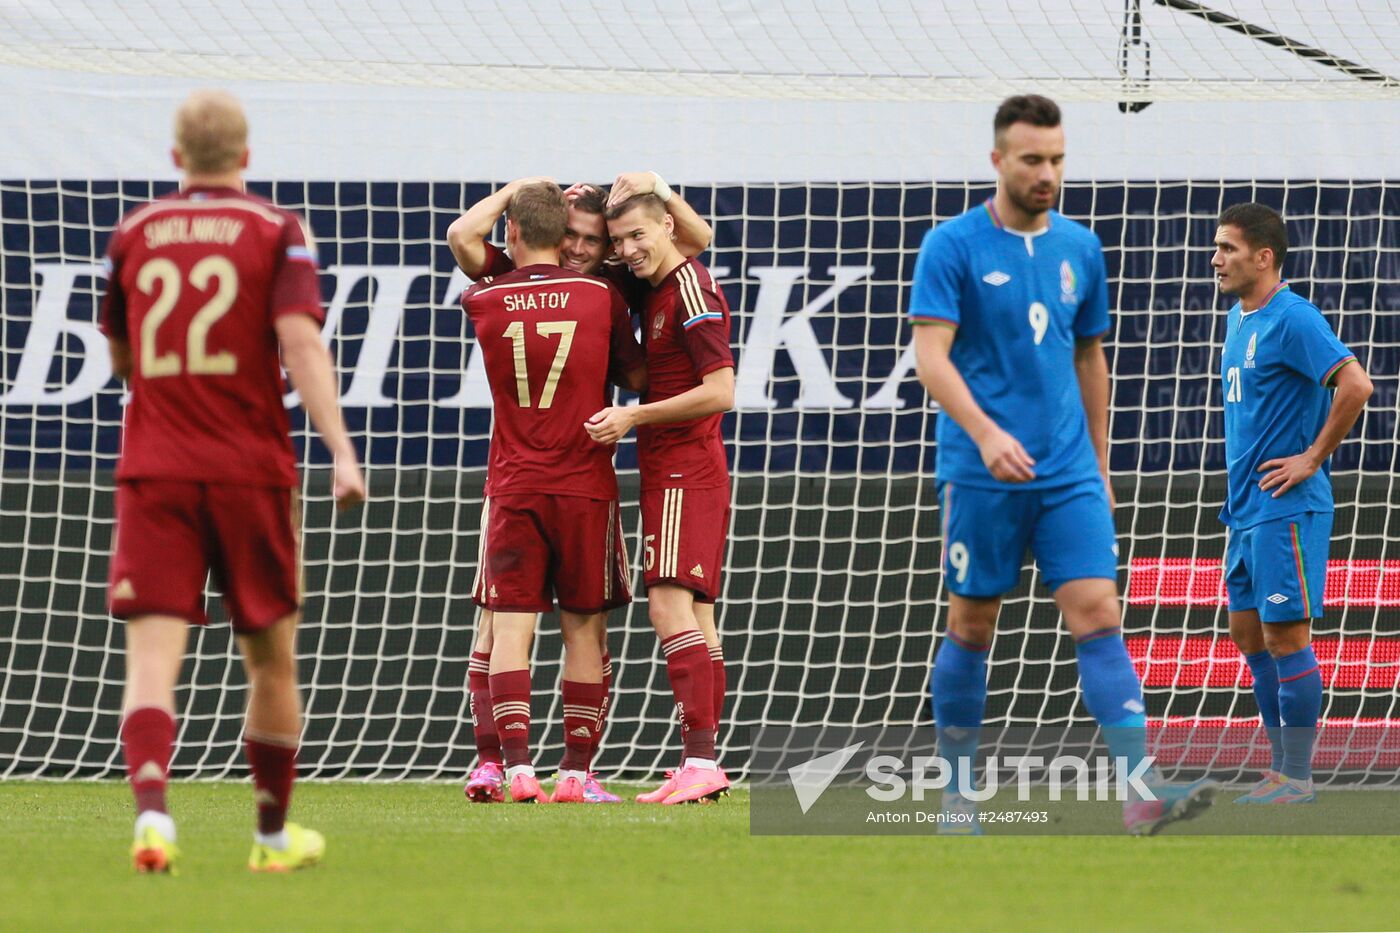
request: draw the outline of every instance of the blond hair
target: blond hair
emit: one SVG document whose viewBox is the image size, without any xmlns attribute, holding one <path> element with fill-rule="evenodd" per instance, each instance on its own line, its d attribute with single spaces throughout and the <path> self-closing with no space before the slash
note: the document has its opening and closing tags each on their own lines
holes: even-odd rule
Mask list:
<svg viewBox="0 0 1400 933">
<path fill-rule="evenodd" d="M 242 105 L 231 93 L 217 90 L 200 90 L 192 93 L 178 109 L 175 121 L 175 144 L 182 157 L 185 170 L 192 173 L 216 173 L 237 169 L 247 148 L 248 127 Z"/>
</svg>

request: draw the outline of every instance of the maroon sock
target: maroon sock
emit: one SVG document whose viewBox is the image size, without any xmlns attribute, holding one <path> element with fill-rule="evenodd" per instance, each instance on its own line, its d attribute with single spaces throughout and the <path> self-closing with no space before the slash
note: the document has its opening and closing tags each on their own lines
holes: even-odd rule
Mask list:
<svg viewBox="0 0 1400 933">
<path fill-rule="evenodd" d="M 173 753 L 176 725 L 170 712 L 156 707 L 143 707 L 129 711 L 123 719 L 120 730 L 128 776 L 134 794 L 137 814 L 147 811 L 168 812 L 165 795 L 170 761 Z"/>
<path fill-rule="evenodd" d="M 708 648 L 713 674 L 713 709 L 717 737 L 722 721 L 726 694 L 727 680 L 721 646 L 715 645 Z"/>
<path fill-rule="evenodd" d="M 592 745 L 589 756 L 591 762 L 595 759 L 601 743 L 611 698 L 611 688 L 613 680 L 613 664 L 609 652 L 603 651 L 603 672 L 602 695 L 599 707 L 599 715 L 594 726 Z"/>
<path fill-rule="evenodd" d="M 258 832 L 266 835 L 279 832 L 284 828 L 296 772 L 297 747 L 293 744 L 270 742 L 248 737 L 245 741 L 245 749 L 253 777 L 258 818 Z"/>
<path fill-rule="evenodd" d="M 469 662 L 469 701 L 475 739 L 480 763 L 502 763 L 501 745 L 493 714 L 489 678 L 489 653 L 473 652 Z"/>
<path fill-rule="evenodd" d="M 713 669 L 703 635 L 696 629 L 675 635 L 662 641 L 662 648 L 680 719 L 685 757 L 713 759 L 715 755 L 715 734 Z"/>
<path fill-rule="evenodd" d="M 489 681 L 493 715 L 505 763 L 509 767 L 531 764 L 529 741 L 531 687 L 529 669 L 490 674 Z"/>
<path fill-rule="evenodd" d="M 603 684 L 564 680 L 562 684 L 563 719 L 565 750 L 560 766 L 561 770 L 588 771 L 591 761 L 595 731 L 602 714 Z"/>
</svg>

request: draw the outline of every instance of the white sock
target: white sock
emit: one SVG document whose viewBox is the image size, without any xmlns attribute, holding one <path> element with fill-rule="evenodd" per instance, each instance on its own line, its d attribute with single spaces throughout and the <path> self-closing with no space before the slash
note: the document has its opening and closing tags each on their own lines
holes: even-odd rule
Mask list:
<svg viewBox="0 0 1400 933">
<path fill-rule="evenodd" d="M 513 781 L 515 777 L 522 774 L 531 777 L 535 777 L 535 772 L 532 765 L 517 765 L 506 768 L 506 777 L 507 781 Z"/>
<path fill-rule="evenodd" d="M 289 839 L 285 828 L 275 833 L 268 834 L 264 834 L 260 832 L 255 832 L 255 843 L 277 850 L 285 850 L 289 844 Z"/>
<path fill-rule="evenodd" d="M 148 827 L 153 827 L 166 839 L 171 842 L 176 842 L 176 828 L 172 817 L 169 814 L 151 810 L 141 812 L 136 820 L 134 834 L 139 838 Z"/>
<path fill-rule="evenodd" d="M 576 779 L 581 783 L 585 781 L 587 776 L 585 771 L 579 770 L 561 770 L 559 773 L 560 780 L 572 778 Z"/>
<path fill-rule="evenodd" d="M 717 762 L 713 759 L 696 758 L 691 757 L 684 760 L 683 768 L 694 767 L 712 771 L 717 770 Z"/>
</svg>

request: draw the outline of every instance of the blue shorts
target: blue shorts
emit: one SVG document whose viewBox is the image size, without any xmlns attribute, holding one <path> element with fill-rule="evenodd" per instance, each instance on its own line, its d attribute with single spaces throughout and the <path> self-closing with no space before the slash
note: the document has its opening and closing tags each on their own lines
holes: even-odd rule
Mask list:
<svg viewBox="0 0 1400 933">
<path fill-rule="evenodd" d="M 950 591 L 965 598 L 993 598 L 1017 587 L 1026 551 L 1030 549 L 1050 591 L 1072 580 L 1090 578 L 1117 579 L 1117 548 L 1114 524 L 1103 480 L 1097 478 L 1066 486 L 1030 490 L 1011 487 L 984 488 L 944 482 L 939 484 L 944 539 L 943 570 Z"/>
<path fill-rule="evenodd" d="M 1225 567 L 1225 576 L 1230 612 L 1257 609 L 1262 623 L 1290 622 L 1322 617 L 1326 570 L 1333 516 L 1331 512 L 1310 512 L 1302 515 L 1264 522 L 1253 527 L 1229 531 Z"/>
</svg>

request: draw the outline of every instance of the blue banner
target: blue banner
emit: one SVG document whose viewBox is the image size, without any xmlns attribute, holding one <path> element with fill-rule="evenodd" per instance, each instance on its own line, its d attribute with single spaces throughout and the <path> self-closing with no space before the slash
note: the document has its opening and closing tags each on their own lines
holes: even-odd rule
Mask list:
<svg viewBox="0 0 1400 933">
<path fill-rule="evenodd" d="M 735 466 L 740 471 L 902 473 L 932 470 L 933 416 L 913 375 L 904 310 L 919 241 L 934 220 L 953 216 L 991 195 L 986 184 L 815 184 L 688 187 L 683 194 L 716 228 L 707 256 L 733 307 L 738 380 L 736 411 L 724 418 Z M 1115 470 L 1145 473 L 1223 469 L 1218 359 L 1225 317 L 1209 265 L 1217 216 L 1228 204 L 1255 199 L 1284 210 L 1293 246 L 1286 269 L 1295 288 L 1320 306 L 1370 371 L 1379 389 L 1364 423 L 1365 444 L 1348 443 L 1337 453 L 1337 469 L 1392 470 L 1400 349 L 1400 193 L 1383 182 L 1164 182 L 1067 185 L 1063 212 L 1092 226 L 1105 244 L 1115 328 L 1107 343 L 1113 375 L 1112 463 Z M 490 413 L 456 297 L 465 283 L 443 242 L 448 224 L 491 188 L 480 183 L 284 183 L 251 185 L 252 190 L 305 215 L 316 235 L 347 420 L 370 465 L 479 467 L 485 465 Z M 4 308 L 0 432 L 5 470 L 111 468 L 117 451 L 122 395 L 94 326 L 101 285 L 96 266 L 119 214 L 175 187 L 166 183 L 28 181 L 0 184 L 0 295 Z M 630 442 L 619 449 L 619 467 L 636 465 Z M 324 450 L 312 444 L 308 462 L 325 463 Z"/>
</svg>

